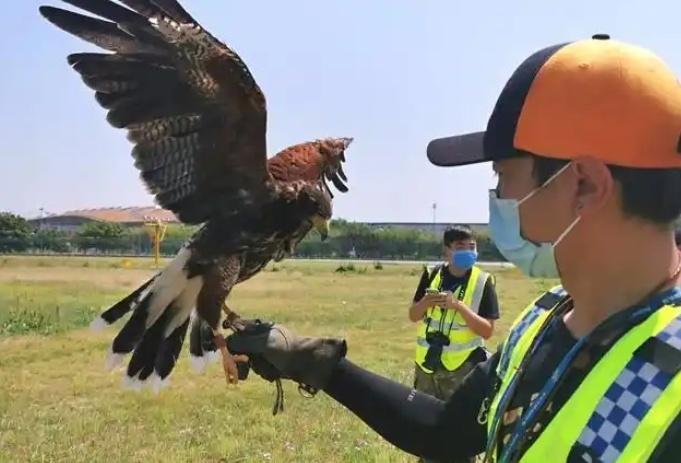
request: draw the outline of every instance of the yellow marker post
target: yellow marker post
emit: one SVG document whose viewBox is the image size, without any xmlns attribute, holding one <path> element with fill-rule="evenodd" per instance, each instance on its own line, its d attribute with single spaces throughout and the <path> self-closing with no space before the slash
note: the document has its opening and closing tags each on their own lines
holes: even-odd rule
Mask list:
<svg viewBox="0 0 681 463">
<path fill-rule="evenodd" d="M 164 238 L 167 230 L 167 225 L 163 224 L 160 219 L 157 219 L 153 222 L 149 222 L 145 223 L 147 230 L 152 241 L 154 253 L 154 258 L 155 266 L 158 270 L 159 267 L 160 255 L 160 244 Z"/>
</svg>

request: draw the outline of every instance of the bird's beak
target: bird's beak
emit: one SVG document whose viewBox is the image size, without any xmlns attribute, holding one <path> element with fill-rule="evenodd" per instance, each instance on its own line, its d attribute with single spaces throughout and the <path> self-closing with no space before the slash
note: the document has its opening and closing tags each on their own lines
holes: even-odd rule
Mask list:
<svg viewBox="0 0 681 463">
<path fill-rule="evenodd" d="M 322 241 L 324 241 L 328 238 L 329 230 L 329 220 L 323 218 L 319 216 L 314 216 L 312 220 L 315 228 L 319 233 Z"/>
<path fill-rule="evenodd" d="M 351 143 L 352 143 L 354 139 L 351 137 L 347 137 L 342 139 L 344 144 L 344 149 L 347 149 Z"/>
</svg>

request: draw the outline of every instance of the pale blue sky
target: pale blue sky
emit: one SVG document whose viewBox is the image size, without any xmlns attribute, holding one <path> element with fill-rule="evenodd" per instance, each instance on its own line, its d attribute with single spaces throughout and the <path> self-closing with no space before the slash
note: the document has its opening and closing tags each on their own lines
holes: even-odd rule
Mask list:
<svg viewBox="0 0 681 463">
<path fill-rule="evenodd" d="M 281 1 L 185 0 L 184 5 L 208 30 L 234 48 L 247 63 L 267 97 L 269 113 L 268 146 L 271 154 L 292 143 L 327 136 L 355 136 L 355 141 L 348 153 L 349 194 L 337 196 L 335 216 L 364 221 L 432 221 L 431 203 L 438 202 L 438 221 L 478 222 L 487 220 L 487 189 L 493 184 L 489 164 L 448 170 L 430 166 L 425 157 L 425 147 L 430 138 L 483 128 L 497 95 L 511 72 L 528 54 L 547 45 L 582 38 L 600 32 L 653 49 L 681 74 L 681 2 L 619 0 L 567 1 L 349 0 L 338 1 L 298 0 Z M 1 161 L 0 208 L 34 216 L 42 206 L 50 213 L 84 207 L 149 205 L 153 198 L 146 193 L 133 167 L 124 133 L 108 126 L 92 95 L 65 62 L 66 54 L 91 48 L 44 22 L 36 10 L 39 4 L 59 5 L 59 1 L 7 0 L 3 2 L 3 35 L 0 51 L 4 64 L 0 79 L 0 157 Z"/>
</svg>

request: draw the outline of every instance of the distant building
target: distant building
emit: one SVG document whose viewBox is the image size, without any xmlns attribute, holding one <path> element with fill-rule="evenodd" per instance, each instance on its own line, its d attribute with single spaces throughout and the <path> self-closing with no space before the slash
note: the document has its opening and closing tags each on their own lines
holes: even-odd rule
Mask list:
<svg viewBox="0 0 681 463">
<path fill-rule="evenodd" d="M 102 208 L 67 211 L 61 214 L 55 214 L 29 220 L 29 223 L 40 229 L 51 229 L 68 232 L 75 232 L 83 225 L 90 222 L 115 222 L 127 227 L 137 227 L 142 225 L 146 222 L 160 220 L 166 223 L 180 223 L 172 212 L 161 208 L 153 207 Z"/>
<path fill-rule="evenodd" d="M 115 222 L 127 227 L 136 227 L 141 226 L 146 222 L 160 220 L 166 223 L 180 223 L 175 215 L 170 211 L 157 207 L 133 207 L 99 208 L 68 211 L 60 214 L 54 214 L 29 220 L 35 227 L 42 229 L 51 229 L 69 232 L 75 232 L 83 225 L 90 222 Z M 370 222 L 365 224 L 373 229 L 393 228 L 419 230 L 441 236 L 445 229 L 454 223 L 448 222 L 444 223 L 420 222 Z M 488 224 L 480 223 L 468 223 L 474 232 L 485 232 Z"/>
</svg>

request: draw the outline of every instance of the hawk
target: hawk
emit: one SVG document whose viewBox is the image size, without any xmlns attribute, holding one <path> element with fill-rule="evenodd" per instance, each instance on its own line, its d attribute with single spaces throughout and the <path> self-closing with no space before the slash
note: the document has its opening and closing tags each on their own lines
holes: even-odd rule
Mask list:
<svg viewBox="0 0 681 463">
<path fill-rule="evenodd" d="M 126 354 L 132 353 L 127 368 L 127 380 L 137 385 L 150 379 L 154 389 L 162 386 L 176 364 L 191 320 L 199 342 L 205 326 L 222 355 L 227 382 L 237 383 L 237 368 L 234 357 L 228 352 L 219 326 L 223 310 L 233 323 L 235 316 L 224 303 L 234 285 L 257 274 L 271 259 L 279 260 L 292 253 L 298 243 L 314 226 L 325 239 L 332 212 L 330 180 L 338 191 L 347 192 L 342 164 L 352 138 L 326 138 L 289 147 L 268 160 L 266 148 L 266 99 L 245 64 L 234 51 L 211 35 L 176 0 L 63 0 L 91 15 L 48 6 L 39 7 L 42 15 L 59 28 L 109 52 L 101 53 L 76 53 L 68 56 L 68 62 L 94 92 L 96 101 L 107 111 L 107 120 L 113 127 L 125 129 L 133 145 L 132 156 L 142 179 L 160 206 L 173 211 L 181 222 L 202 225 L 167 267 L 93 321 L 93 326 L 106 326 L 132 312 L 112 343 L 108 361 L 110 368 L 121 363 Z M 190 351 L 197 358 L 206 352 L 199 343 Z"/>
</svg>

